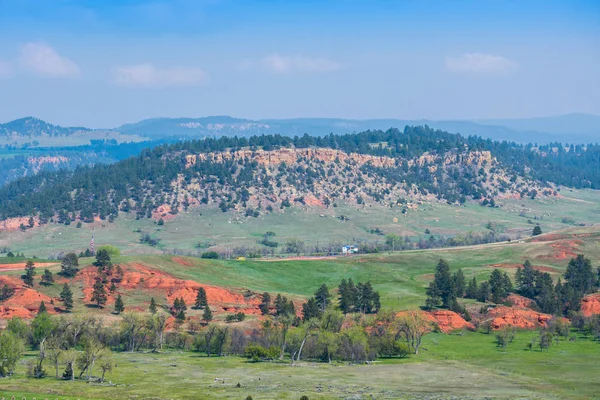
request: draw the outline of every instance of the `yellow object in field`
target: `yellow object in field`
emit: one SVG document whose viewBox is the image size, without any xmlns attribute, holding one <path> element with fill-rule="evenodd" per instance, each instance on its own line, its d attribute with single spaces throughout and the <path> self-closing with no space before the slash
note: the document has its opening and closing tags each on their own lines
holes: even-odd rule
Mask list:
<svg viewBox="0 0 600 400">
<path fill-rule="evenodd" d="M 240 260 L 246 260 L 246 257 L 242 256 L 239 256 L 235 259 Z"/>
</svg>

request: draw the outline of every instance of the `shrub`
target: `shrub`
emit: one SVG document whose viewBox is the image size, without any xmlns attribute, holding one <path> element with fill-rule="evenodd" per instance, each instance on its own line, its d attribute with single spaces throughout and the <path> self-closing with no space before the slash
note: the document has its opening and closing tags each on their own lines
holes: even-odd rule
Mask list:
<svg viewBox="0 0 600 400">
<path fill-rule="evenodd" d="M 232 322 L 240 322 L 244 320 L 246 316 L 244 313 L 240 312 L 233 314 L 228 314 L 225 319 L 225 321 L 229 323 Z"/>
<path fill-rule="evenodd" d="M 103 245 L 98 248 L 97 251 L 104 250 L 108 253 L 111 257 L 120 256 L 120 251 L 117 247 L 110 245 Z"/>
<path fill-rule="evenodd" d="M 206 259 L 217 259 L 219 258 L 219 254 L 215 251 L 209 251 L 207 252 L 203 252 L 201 256 L 201 258 Z"/>
<path fill-rule="evenodd" d="M 276 358 L 280 355 L 280 350 L 275 346 L 271 346 L 270 348 L 266 348 L 262 346 L 258 345 L 248 345 L 245 350 L 245 355 L 250 361 L 255 362 L 266 360 L 271 360 Z"/>
</svg>

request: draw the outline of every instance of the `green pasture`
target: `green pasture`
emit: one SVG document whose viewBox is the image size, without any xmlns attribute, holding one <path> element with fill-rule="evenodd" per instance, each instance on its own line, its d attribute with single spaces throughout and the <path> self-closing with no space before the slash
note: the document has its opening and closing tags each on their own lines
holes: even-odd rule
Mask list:
<svg viewBox="0 0 600 400">
<path fill-rule="evenodd" d="M 538 349 L 528 350 L 527 345 L 537 332 L 518 332 L 515 341 L 505 349 L 497 349 L 493 335 L 473 332 L 456 334 L 431 334 L 425 337 L 421 354 L 404 359 L 381 359 L 370 365 L 304 363 L 293 367 L 287 362 L 250 363 L 239 357 L 207 357 L 194 352 L 167 351 L 158 354 L 146 353 L 115 353 L 116 368 L 106 376 L 107 383 L 68 382 L 54 379 L 50 364 L 45 367 L 52 376 L 38 380 L 25 377 L 25 363 L 35 355 L 30 352 L 20 364 L 14 376 L 0 380 L 0 392 L 3 396 L 69 399 L 183 399 L 228 398 L 245 399 L 248 395 L 255 399 L 299 399 L 303 394 L 311 399 L 598 399 L 600 366 L 600 343 L 576 334 L 576 341 L 562 340 L 543 353 Z"/>
</svg>

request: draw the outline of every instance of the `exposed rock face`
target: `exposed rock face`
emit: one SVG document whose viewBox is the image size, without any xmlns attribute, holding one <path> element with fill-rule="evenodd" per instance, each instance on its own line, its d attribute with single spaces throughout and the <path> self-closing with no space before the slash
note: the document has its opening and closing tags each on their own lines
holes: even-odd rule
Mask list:
<svg viewBox="0 0 600 400">
<path fill-rule="evenodd" d="M 40 157 L 29 157 L 27 160 L 33 170 L 37 175 L 45 164 L 53 164 L 54 166 L 58 166 L 61 164 L 65 164 L 70 160 L 64 156 L 42 156 Z"/>
<path fill-rule="evenodd" d="M 534 304 L 535 306 L 535 301 L 526 297 L 519 295 L 513 293 L 508 296 L 506 300 L 510 303 L 512 303 L 513 307 L 522 308 L 531 308 Z"/>
<path fill-rule="evenodd" d="M 188 308 L 195 303 L 198 288 L 203 287 L 207 293 L 207 297 L 213 311 L 218 312 L 225 310 L 236 312 L 240 311 L 249 314 L 260 314 L 259 305 L 261 300 L 257 297 L 247 298 L 241 294 L 221 287 L 206 285 L 190 280 L 179 279 L 169 274 L 141 263 L 130 263 L 121 265 L 124 271 L 123 278 L 116 286 L 119 293 L 124 294 L 135 292 L 144 292 L 148 294 L 148 298 L 153 295 L 157 296 L 157 300 L 164 299 L 167 304 L 173 304 L 176 298 L 183 298 Z M 83 284 L 84 302 L 91 302 L 94 281 L 97 275 L 96 268 L 91 266 L 83 269 L 75 279 Z M 107 305 L 115 304 L 115 295 L 108 295 Z"/>
<path fill-rule="evenodd" d="M 486 315 L 486 319 L 491 319 L 492 328 L 496 330 L 508 325 L 524 329 L 535 329 L 546 325 L 548 321 L 552 319 L 552 315 L 542 313 L 526 309 L 521 309 L 504 306 L 497 306 L 497 307 L 488 311 Z"/>
<path fill-rule="evenodd" d="M 51 305 L 52 298 L 24 285 L 22 281 L 16 278 L 4 275 L 0 275 L 0 286 L 7 285 L 15 290 L 14 294 L 0 306 L 0 319 L 9 319 L 13 317 L 28 318 L 34 317 L 37 313 L 41 302 L 44 301 L 49 313 L 56 313 L 55 307 Z"/>
<path fill-rule="evenodd" d="M 248 207 L 270 206 L 278 211 L 284 200 L 292 201 L 299 198 L 301 204 L 311 207 L 327 206 L 337 200 L 363 207 L 376 202 L 385 206 L 396 205 L 401 198 L 404 208 L 408 210 L 416 208 L 416 202 L 455 202 L 460 198 L 459 181 L 461 176 L 470 176 L 468 185 L 480 186 L 480 192 L 492 197 L 519 196 L 524 187 L 544 191 L 538 184 L 519 178 L 513 182 L 489 151 L 474 151 L 462 153 L 452 151 L 442 154 L 427 153 L 415 158 L 407 159 L 351 153 L 329 148 L 284 148 L 276 150 L 240 150 L 184 155 L 185 169 L 196 168 L 205 172 L 207 164 L 225 164 L 233 171 L 232 178 L 237 178 L 250 163 L 259 167 L 253 170 L 256 183 L 247 187 L 247 196 L 240 202 L 235 199 L 242 197 L 233 186 L 229 186 L 214 178 L 206 185 L 206 176 L 196 179 L 180 179 L 172 185 L 180 200 L 186 194 L 191 205 L 202 203 L 220 203 L 224 198 L 233 199 L 230 209 L 242 211 Z M 204 192 L 206 201 L 200 201 L 198 194 Z"/>
<path fill-rule="evenodd" d="M 435 320 L 440 328 L 441 331 L 445 333 L 460 329 L 467 329 L 474 330 L 475 326 L 471 323 L 467 321 L 458 314 L 452 311 L 446 310 L 438 310 L 430 312 L 430 314 Z"/>
<path fill-rule="evenodd" d="M 399 317 L 416 314 L 420 314 L 427 320 L 437 325 L 442 332 L 447 333 L 457 330 L 464 329 L 475 329 L 474 325 L 467 321 L 458 314 L 449 310 L 438 310 L 427 312 L 419 310 L 413 310 L 411 311 L 403 311 L 398 313 L 397 316 Z"/>
<path fill-rule="evenodd" d="M 29 217 L 17 217 L 15 218 L 11 218 L 1 221 L 0 222 L 0 232 L 3 231 L 18 230 L 22 224 L 27 227 L 29 226 Z M 39 218 L 34 216 L 34 226 L 39 226 Z"/>
<path fill-rule="evenodd" d="M 282 162 L 291 165 L 302 159 L 329 163 L 334 162 L 346 163 L 350 161 L 360 166 L 369 163 L 377 167 L 393 167 L 398 165 L 399 159 L 382 156 L 377 156 L 354 153 L 349 154 L 340 150 L 323 148 L 306 148 L 296 149 L 286 148 L 284 149 L 267 151 L 263 150 L 239 150 L 232 152 L 223 152 L 193 155 L 186 155 L 187 167 L 191 167 L 199 160 L 210 160 L 216 162 L 222 162 L 226 160 L 255 160 L 259 165 L 268 166 L 274 165 L 279 166 Z M 460 164 L 472 165 L 479 168 L 486 163 L 496 163 L 489 151 L 473 151 L 463 155 L 447 154 L 442 157 L 427 153 L 413 160 L 408 160 L 408 166 L 416 165 L 423 166 L 435 163 L 439 160 L 443 159 L 443 165 Z"/>
<path fill-rule="evenodd" d="M 581 311 L 583 315 L 587 317 L 598 314 L 600 315 L 600 293 L 587 296 L 582 299 Z"/>
</svg>

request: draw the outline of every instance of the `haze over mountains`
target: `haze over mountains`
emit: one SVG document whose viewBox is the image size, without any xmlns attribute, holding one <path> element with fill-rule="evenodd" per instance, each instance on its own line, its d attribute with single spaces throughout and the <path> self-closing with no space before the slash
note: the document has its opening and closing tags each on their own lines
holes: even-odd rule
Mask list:
<svg viewBox="0 0 600 400">
<path fill-rule="evenodd" d="M 226 136 L 250 136 L 264 134 L 280 134 L 286 136 L 300 136 L 306 133 L 312 135 L 341 134 L 394 127 L 402 129 L 406 125 L 427 125 L 433 128 L 467 136 L 474 135 L 495 140 L 505 140 L 523 143 L 542 143 L 557 142 L 574 143 L 597 142 L 600 137 L 600 116 L 588 114 L 569 114 L 560 116 L 522 119 L 469 120 L 439 120 L 367 119 L 309 118 L 252 120 L 225 116 L 212 116 L 196 118 L 152 118 L 110 129 L 93 129 L 81 127 L 60 127 L 32 117 L 23 118 L 9 122 L 0 125 L 0 137 L 10 138 L 16 136 L 67 136 L 74 133 L 106 131 L 152 139 L 185 139 Z"/>
</svg>

